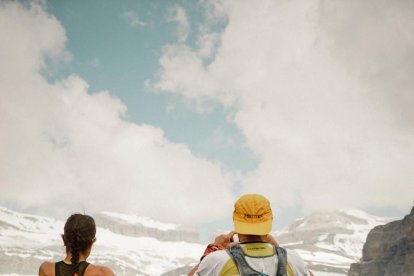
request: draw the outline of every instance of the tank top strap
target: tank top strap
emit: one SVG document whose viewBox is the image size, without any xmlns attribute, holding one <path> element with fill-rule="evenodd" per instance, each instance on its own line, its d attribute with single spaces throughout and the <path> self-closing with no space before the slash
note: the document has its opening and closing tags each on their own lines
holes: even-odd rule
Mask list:
<svg viewBox="0 0 414 276">
<path fill-rule="evenodd" d="M 83 276 L 86 270 L 90 263 L 89 263 L 85 261 L 84 261 L 80 263 L 79 262 L 78 275 L 79 276 Z"/>
</svg>

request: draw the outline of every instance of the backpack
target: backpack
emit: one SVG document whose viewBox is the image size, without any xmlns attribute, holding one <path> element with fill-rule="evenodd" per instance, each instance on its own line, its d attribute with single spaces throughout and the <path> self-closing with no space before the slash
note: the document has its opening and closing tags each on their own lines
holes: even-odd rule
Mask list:
<svg viewBox="0 0 414 276">
<path fill-rule="evenodd" d="M 241 276 L 271 276 L 264 273 L 254 270 L 247 262 L 245 258 L 245 253 L 240 245 L 236 245 L 227 250 L 228 252 L 235 262 Z M 275 245 L 274 249 L 278 257 L 277 271 L 276 276 L 287 276 L 287 254 L 285 249 Z"/>
</svg>

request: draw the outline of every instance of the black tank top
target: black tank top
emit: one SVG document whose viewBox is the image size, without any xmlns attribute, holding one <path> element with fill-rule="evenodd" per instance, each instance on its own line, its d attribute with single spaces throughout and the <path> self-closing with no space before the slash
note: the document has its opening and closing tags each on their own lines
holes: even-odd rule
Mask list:
<svg viewBox="0 0 414 276">
<path fill-rule="evenodd" d="M 79 276 L 83 276 L 85 271 L 89 264 L 89 263 L 85 261 L 81 261 L 80 263 L 76 264 L 66 264 L 63 260 L 59 262 L 55 263 L 55 276 L 74 276 L 76 272 Z"/>
</svg>

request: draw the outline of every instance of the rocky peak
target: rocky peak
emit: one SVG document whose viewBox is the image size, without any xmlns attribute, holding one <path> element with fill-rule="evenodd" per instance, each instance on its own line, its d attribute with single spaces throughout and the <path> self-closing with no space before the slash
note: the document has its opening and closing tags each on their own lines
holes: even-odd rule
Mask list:
<svg viewBox="0 0 414 276">
<path fill-rule="evenodd" d="M 371 230 L 367 237 L 366 243 L 363 248 L 363 256 L 359 263 L 352 264 L 348 276 L 382 275 L 387 276 L 396 275 L 405 276 L 414 275 L 414 206 L 410 214 L 406 216 L 403 220 L 394 221 L 385 225 L 378 226 Z"/>
</svg>

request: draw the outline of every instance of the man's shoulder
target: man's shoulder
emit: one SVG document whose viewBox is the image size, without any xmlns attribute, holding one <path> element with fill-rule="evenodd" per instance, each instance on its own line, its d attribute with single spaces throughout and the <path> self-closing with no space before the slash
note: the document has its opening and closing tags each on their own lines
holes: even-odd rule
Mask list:
<svg viewBox="0 0 414 276">
<path fill-rule="evenodd" d="M 218 250 L 216 251 L 215 251 L 206 256 L 202 261 L 203 262 L 209 262 L 207 263 L 215 262 L 213 263 L 221 262 L 225 262 L 230 259 L 230 255 L 228 254 L 227 250 Z"/>
<path fill-rule="evenodd" d="M 301 257 L 298 252 L 292 249 L 286 249 L 285 247 L 286 253 L 288 258 L 292 259 L 292 258 L 296 260 L 300 260 L 303 261 Z"/>
<path fill-rule="evenodd" d="M 113 276 L 115 275 L 113 271 L 107 267 L 98 265 L 90 264 L 87 269 L 85 273 L 85 276 Z"/>
<path fill-rule="evenodd" d="M 226 250 L 218 250 L 211 253 L 204 258 L 201 262 L 197 271 L 197 275 L 202 275 L 200 276 L 209 275 L 237 275 L 237 268 L 234 262 Z"/>
<path fill-rule="evenodd" d="M 293 275 L 308 275 L 308 273 L 309 273 L 306 265 L 304 261 L 298 253 L 294 250 L 290 249 L 286 249 L 287 253 L 287 257 L 288 263 L 293 273 Z"/>
</svg>

